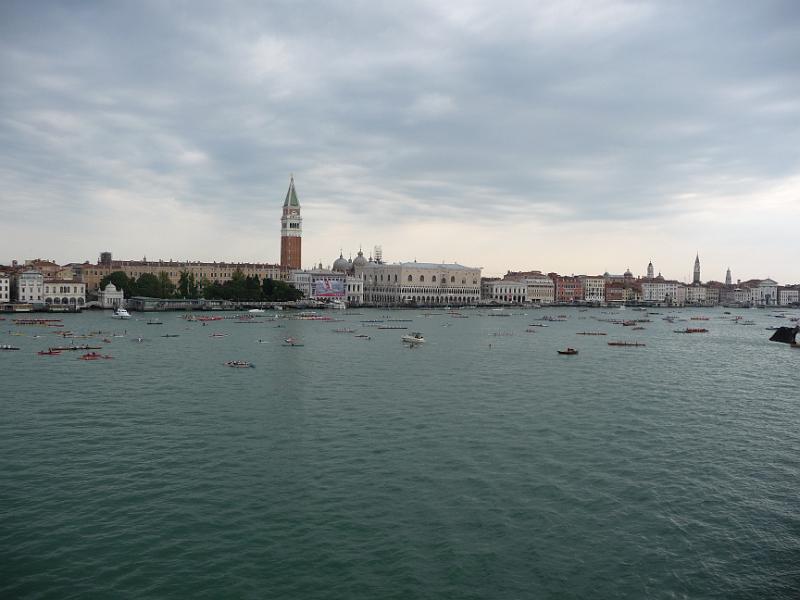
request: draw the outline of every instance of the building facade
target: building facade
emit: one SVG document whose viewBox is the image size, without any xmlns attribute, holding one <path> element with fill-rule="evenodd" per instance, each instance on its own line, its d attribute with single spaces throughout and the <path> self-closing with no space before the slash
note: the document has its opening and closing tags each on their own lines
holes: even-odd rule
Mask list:
<svg viewBox="0 0 800 600">
<path fill-rule="evenodd" d="M 596 303 L 603 303 L 605 300 L 605 278 L 602 276 L 580 276 L 583 294 L 583 299 L 585 302 Z"/>
<path fill-rule="evenodd" d="M 67 305 L 76 308 L 80 308 L 85 305 L 86 297 L 86 284 L 82 282 L 72 280 L 54 279 L 45 279 L 43 285 L 43 295 L 45 304 L 51 305 Z"/>
<path fill-rule="evenodd" d="M 17 278 L 17 286 L 16 297 L 19 302 L 24 303 L 43 303 L 44 276 L 40 272 L 33 270 L 26 270 L 19 274 Z"/>
<path fill-rule="evenodd" d="M 358 306 L 364 303 L 364 283 L 362 279 L 339 271 L 324 269 L 322 267 L 309 270 L 295 270 L 291 272 L 289 283 L 303 293 L 303 297 L 314 301 L 331 302 L 346 302 L 348 306 Z"/>
<path fill-rule="evenodd" d="M 552 279 L 545 274 L 539 271 L 528 271 L 524 272 L 508 272 L 504 279 L 507 279 L 524 282 L 527 286 L 526 293 L 527 302 L 535 304 L 550 304 L 554 302 L 555 298 L 555 285 Z"/>
<path fill-rule="evenodd" d="M 109 253 L 103 253 L 109 256 L 106 260 L 99 260 L 97 264 L 84 263 L 81 267 L 81 279 L 86 285 L 88 292 L 98 292 L 100 281 L 106 276 L 118 271 L 125 273 L 130 278 L 138 278 L 143 274 L 148 273 L 158 276 L 162 273 L 166 273 L 172 284 L 178 286 L 182 271 L 194 276 L 199 285 L 205 280 L 214 283 L 223 284 L 231 279 L 238 269 L 245 276 L 258 276 L 261 281 L 268 278 L 278 280 L 281 276 L 281 271 L 278 265 L 263 263 L 234 263 L 216 262 L 210 263 L 194 261 L 148 261 L 144 259 L 140 261 L 126 261 L 112 260 Z"/>
<path fill-rule="evenodd" d="M 11 279 L 8 275 L 4 273 L 0 273 L 0 303 L 6 303 L 10 302 L 11 296 Z"/>
<path fill-rule="evenodd" d="M 365 265 L 355 267 L 355 275 L 364 281 L 364 301 L 369 304 L 390 305 L 460 305 L 477 304 L 480 300 L 480 289 L 481 269 L 455 264 L 420 263 L 416 261 L 390 264 L 374 262 L 369 262 Z"/>
<path fill-rule="evenodd" d="M 555 301 L 561 303 L 566 303 L 579 302 L 583 300 L 583 286 L 581 278 L 576 276 L 561 276 L 556 273 L 550 273 L 549 276 L 553 280 L 555 289 Z"/>
<path fill-rule="evenodd" d="M 484 301 L 515 304 L 521 304 L 527 301 L 527 283 L 506 279 L 492 279 L 488 280 L 484 279 L 481 285 L 481 297 Z"/>
<path fill-rule="evenodd" d="M 103 289 L 98 290 L 98 301 L 101 307 L 105 309 L 113 309 L 125 306 L 123 291 L 116 288 L 116 286 L 110 282 Z"/>
<path fill-rule="evenodd" d="M 281 221 L 281 253 L 280 264 L 282 269 L 287 270 L 301 269 L 302 219 L 300 213 L 300 205 L 296 192 L 293 177 L 291 177 L 289 186 L 283 206 Z"/>
</svg>

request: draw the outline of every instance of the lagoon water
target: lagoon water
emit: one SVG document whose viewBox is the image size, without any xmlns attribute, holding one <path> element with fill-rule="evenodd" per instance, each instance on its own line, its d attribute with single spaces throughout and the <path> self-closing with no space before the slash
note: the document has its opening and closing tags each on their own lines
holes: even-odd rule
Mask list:
<svg viewBox="0 0 800 600">
<path fill-rule="evenodd" d="M 9 598 L 672 598 L 799 598 L 800 583 L 800 350 L 768 341 L 767 325 L 788 324 L 768 310 L 732 311 L 757 324 L 743 327 L 717 309 L 675 311 L 679 319 L 703 314 L 711 320 L 669 323 L 643 312 L 553 308 L 492 317 L 489 311 L 463 310 L 464 318 L 421 311 L 351 310 L 324 313 L 345 322 L 256 319 L 256 323 L 188 323 L 175 313 L 160 314 L 164 325 L 147 325 L 147 316 L 122 322 L 100 312 L 64 316 L 65 330 L 127 332 L 103 347 L 114 360 L 80 361 L 80 351 L 41 357 L 35 351 L 63 343 L 52 328 L 14 326 L 10 314 L 0 325 L 0 342 L 20 345 L 20 352 L 0 352 L 0 598 Z M 428 342 L 412 350 L 400 343 L 401 330 L 380 330 L 362 320 L 413 319 L 413 323 L 384 323 L 423 332 Z M 651 318 L 642 332 L 601 320 L 623 318 Z M 255 369 L 229 369 L 221 363 L 234 358 L 253 362 Z M 608 347 L 608 340 L 644 341 L 645 348 Z M 528 327 L 545 315 L 568 315 L 546 327 Z M 372 336 L 368 342 L 333 330 L 342 326 Z M 679 335 L 672 330 L 707 326 L 708 334 Z M 578 347 L 579 356 L 558 356 L 557 348 Z M 302 339 L 303 347 L 283 347 L 287 335 Z M 577 336 L 579 331 L 606 331 L 608 336 Z"/>
</svg>

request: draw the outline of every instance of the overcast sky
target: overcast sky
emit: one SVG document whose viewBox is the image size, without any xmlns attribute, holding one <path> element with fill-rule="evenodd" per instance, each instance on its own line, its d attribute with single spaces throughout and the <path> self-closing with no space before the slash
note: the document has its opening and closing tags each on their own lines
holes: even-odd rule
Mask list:
<svg viewBox="0 0 800 600">
<path fill-rule="evenodd" d="M 667 277 L 690 280 L 695 253 L 700 252 L 704 279 L 722 279 L 729 265 L 735 278 L 771 277 L 783 283 L 800 281 L 800 2 L 781 2 L 413 2 L 54 2 L 2 1 L 0 11 L 0 262 L 40 257 L 62 262 L 94 260 L 106 249 L 119 258 L 279 261 L 280 209 L 292 172 L 303 209 L 303 266 L 381 245 L 386 260 L 457 261 L 497 275 L 514 268 L 588 274 L 633 270 L 642 275 L 649 260 Z"/>
</svg>

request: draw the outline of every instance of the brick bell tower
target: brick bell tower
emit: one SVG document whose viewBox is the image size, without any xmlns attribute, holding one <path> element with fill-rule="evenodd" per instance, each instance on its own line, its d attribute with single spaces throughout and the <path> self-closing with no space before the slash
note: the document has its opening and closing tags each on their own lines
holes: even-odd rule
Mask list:
<svg viewBox="0 0 800 600">
<path fill-rule="evenodd" d="M 301 261 L 302 219 L 300 215 L 300 205 L 297 196 L 292 175 L 283 207 L 281 221 L 281 255 L 280 266 L 285 270 L 301 269 Z"/>
</svg>

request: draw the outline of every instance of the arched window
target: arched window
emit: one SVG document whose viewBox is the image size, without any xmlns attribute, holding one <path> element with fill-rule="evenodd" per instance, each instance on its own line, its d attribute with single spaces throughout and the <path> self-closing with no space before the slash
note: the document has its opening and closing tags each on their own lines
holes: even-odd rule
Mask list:
<svg viewBox="0 0 800 600">
<path fill-rule="evenodd" d="M 462 285 L 465 285 L 466 283 L 466 279 L 464 278 L 462 278 Z"/>
<path fill-rule="evenodd" d="M 453 276 L 451 276 L 450 281 L 451 283 L 455 283 L 455 277 Z"/>
<path fill-rule="evenodd" d="M 424 282 L 425 280 L 424 275 L 420 275 L 420 282 Z"/>
<path fill-rule="evenodd" d="M 412 275 L 408 275 L 407 281 L 410 282 L 412 282 Z"/>
<path fill-rule="evenodd" d="M 433 276 L 432 277 L 432 282 L 436 282 L 437 280 L 435 275 Z"/>
</svg>

